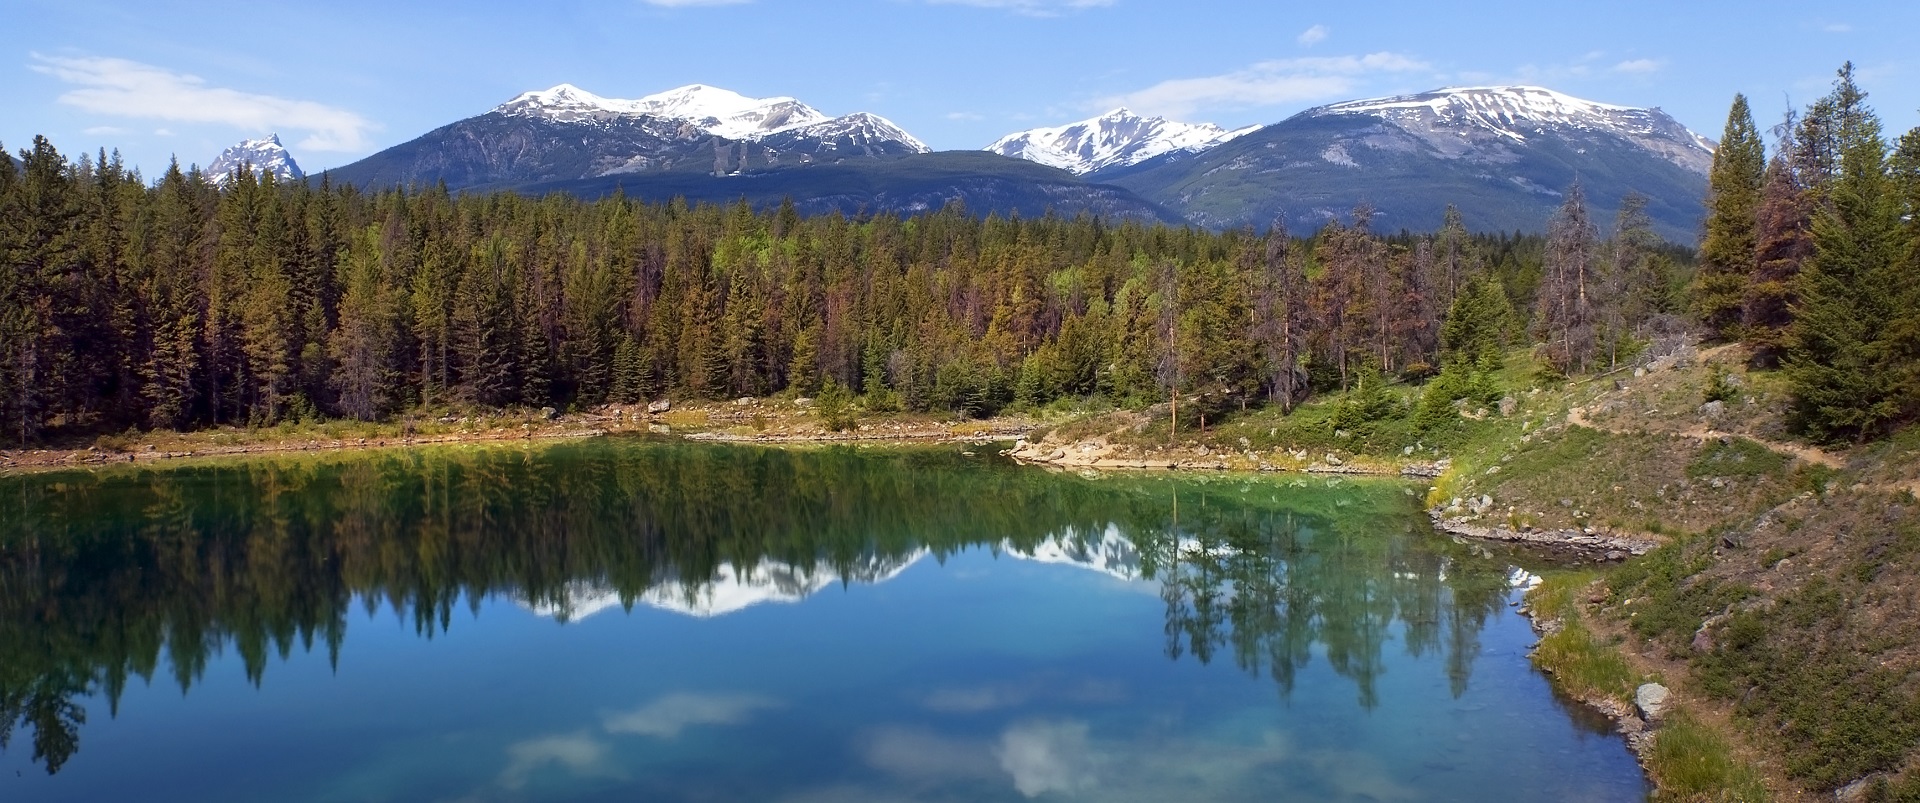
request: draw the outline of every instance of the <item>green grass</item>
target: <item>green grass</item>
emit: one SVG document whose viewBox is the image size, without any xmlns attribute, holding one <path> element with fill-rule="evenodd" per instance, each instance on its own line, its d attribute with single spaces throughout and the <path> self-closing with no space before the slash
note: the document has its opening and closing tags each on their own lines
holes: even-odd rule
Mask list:
<svg viewBox="0 0 1920 803">
<path fill-rule="evenodd" d="M 1554 676 L 1556 686 L 1577 697 L 1589 699 L 1604 697 L 1627 703 L 1641 679 L 1628 664 L 1617 645 L 1603 642 L 1589 629 L 1581 615 L 1578 598 L 1596 577 L 1592 572 L 1553 575 L 1527 595 L 1528 603 L 1537 618 L 1561 620 L 1561 629 L 1542 638 L 1533 654 L 1535 665 Z"/>
<path fill-rule="evenodd" d="M 1658 788 L 1653 800 L 1692 803 L 1760 803 L 1769 799 L 1761 777 L 1753 767 L 1738 759 L 1723 736 L 1693 717 L 1683 708 L 1675 708 L 1657 732 L 1647 762 L 1648 770 Z"/>
</svg>

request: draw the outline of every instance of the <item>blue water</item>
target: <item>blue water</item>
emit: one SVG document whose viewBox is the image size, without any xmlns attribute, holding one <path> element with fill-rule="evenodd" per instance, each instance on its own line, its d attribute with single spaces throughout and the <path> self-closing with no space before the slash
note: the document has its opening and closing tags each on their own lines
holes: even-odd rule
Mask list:
<svg viewBox="0 0 1920 803">
<path fill-rule="evenodd" d="M 237 494 L 338 494 L 367 471 L 344 458 L 200 476 L 165 494 L 173 506 L 213 505 L 228 513 L 157 531 L 124 520 L 157 515 L 150 501 L 89 529 L 71 494 L 141 493 L 169 475 L 144 472 L 39 482 L 19 495 L 38 532 L 5 532 L 10 644 L 44 644 L 40 661 L 11 660 L 0 689 L 16 697 L 60 666 L 92 666 L 76 748 L 51 775 L 22 714 L 0 759 L 0 801 L 692 801 L 1645 800 L 1648 788 L 1622 742 L 1559 702 L 1524 656 L 1534 636 L 1511 608 L 1510 557 L 1454 543 L 1418 527 L 1395 484 L 1280 485 L 1271 479 L 1058 476 L 938 449 L 900 455 L 698 452 L 719 474 L 686 471 L 687 445 L 618 441 L 582 447 L 468 452 L 395 460 L 373 472 L 408 499 L 408 477 L 505 471 L 498 493 L 529 494 L 523 472 L 565 475 L 548 497 L 488 518 L 472 532 L 565 532 L 569 555 L 537 558 L 538 547 L 502 546 L 508 555 L 472 555 L 469 539 L 428 533 L 417 517 L 378 518 L 353 528 L 336 495 L 303 525 L 286 520 L 223 543 Z M 258 607 L 300 594 L 258 591 L 300 581 L 206 580 L 187 592 L 226 624 L 184 692 L 164 648 L 144 674 L 142 650 L 59 652 L 91 627 L 138 628 L 58 589 L 25 589 L 30 561 L 49 577 L 98 571 L 177 576 L 164 549 L 114 562 L 83 550 L 57 573 L 53 539 L 184 538 L 207 538 L 199 563 L 262 572 L 340 563 L 344 595 L 316 618 L 345 625 L 336 653 L 296 636 L 249 660 L 240 647 L 246 616 L 211 599 L 245 586 Z M 824 476 L 820 543 L 811 545 L 783 522 L 805 502 L 732 487 L 668 504 L 668 488 L 771 467 L 783 477 Z M 578 499 L 660 459 L 664 479 L 643 491 L 659 529 L 616 515 L 567 515 Z M 921 471 L 962 500 L 889 507 L 886 472 Z M 619 588 L 626 548 L 702 556 L 650 562 L 653 582 Z M 1009 504 L 1039 532 L 994 532 L 1002 518 L 967 511 Z M 488 561 L 508 566 L 427 583 L 432 568 Z M 136 620 L 178 635 L 177 599 Z M 311 563 L 284 557 L 287 544 L 322 543 L 332 558 Z M 113 665 L 135 668 L 116 700 L 101 680 Z M 534 594 L 509 578 L 535 574 L 557 581 Z M 761 556 L 712 540 L 737 529 Z M 1104 526 L 1085 517 L 1105 504 L 1126 512 Z M 1364 525 L 1344 528 L 1327 512 L 1347 509 Z M 873 545 L 849 560 L 847 542 Z"/>
</svg>

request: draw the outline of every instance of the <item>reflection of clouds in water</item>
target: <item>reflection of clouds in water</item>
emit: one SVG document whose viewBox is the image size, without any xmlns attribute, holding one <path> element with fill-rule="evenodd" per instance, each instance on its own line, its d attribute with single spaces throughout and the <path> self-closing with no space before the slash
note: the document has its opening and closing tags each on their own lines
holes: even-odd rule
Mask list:
<svg viewBox="0 0 1920 803">
<path fill-rule="evenodd" d="M 1004 770 L 1013 777 L 1016 789 L 1029 798 L 1050 792 L 1072 793 L 1094 786 L 1093 766 L 1097 758 L 1088 745 L 1088 724 L 1076 721 L 1028 721 L 1015 724 L 1004 731 L 993 752 Z"/>
<path fill-rule="evenodd" d="M 1311 769 L 1335 794 L 1334 800 L 1381 801 L 1411 800 L 1419 797 L 1415 790 L 1395 782 L 1388 777 L 1389 769 L 1377 756 L 1357 751 L 1317 750 L 1302 756 L 1302 763 Z"/>
<path fill-rule="evenodd" d="M 1089 679 L 1074 681 L 1042 676 L 1021 681 L 970 687 L 953 687 L 938 689 L 929 694 L 921 703 L 926 709 L 941 713 L 968 714 L 1018 707 L 1036 700 L 1046 702 L 1067 702 L 1079 704 L 1105 704 L 1122 702 L 1125 698 L 1125 688 L 1120 682 Z"/>
<path fill-rule="evenodd" d="M 580 776 L 601 775 L 615 778 L 618 774 L 603 765 L 609 749 L 607 744 L 593 738 L 583 731 L 575 734 L 547 736 L 514 743 L 507 748 L 509 763 L 499 777 L 500 785 L 509 789 L 520 789 L 534 772 L 551 764 L 557 764 Z"/>
<path fill-rule="evenodd" d="M 983 741 L 945 736 L 924 727 L 884 726 L 867 734 L 855 745 L 867 765 L 893 775 L 916 780 L 943 780 L 998 777 L 999 770 L 988 744 Z"/>
<path fill-rule="evenodd" d="M 781 703 L 770 698 L 746 694 L 713 694 L 678 693 L 665 696 L 632 711 L 607 716 L 603 722 L 608 733 L 642 735 L 672 739 L 688 726 L 734 724 L 745 720 L 758 711 L 779 707 Z"/>
</svg>

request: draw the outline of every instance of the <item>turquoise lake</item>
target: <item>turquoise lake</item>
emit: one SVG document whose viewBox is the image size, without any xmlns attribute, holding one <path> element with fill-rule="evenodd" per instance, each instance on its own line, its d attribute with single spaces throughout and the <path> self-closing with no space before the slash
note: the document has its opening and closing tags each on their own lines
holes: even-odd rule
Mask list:
<svg viewBox="0 0 1920 803">
<path fill-rule="evenodd" d="M 1649 787 L 1621 739 L 1590 713 L 1557 699 L 1525 654 L 1536 638 L 1512 606 L 1540 559 L 1436 535 L 1420 513 L 1420 485 L 1285 475 L 1072 474 L 1013 465 L 987 446 L 773 449 L 606 436 L 557 444 L 435 447 L 0 478 L 0 801 L 1645 801 Z"/>
</svg>

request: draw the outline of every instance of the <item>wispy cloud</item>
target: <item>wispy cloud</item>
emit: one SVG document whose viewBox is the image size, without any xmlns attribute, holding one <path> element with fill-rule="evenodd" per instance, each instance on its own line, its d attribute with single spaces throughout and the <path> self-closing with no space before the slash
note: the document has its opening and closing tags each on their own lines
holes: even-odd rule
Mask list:
<svg viewBox="0 0 1920 803">
<path fill-rule="evenodd" d="M 92 136 L 104 136 L 124 134 L 128 132 L 124 129 L 113 126 L 95 126 L 83 129 L 83 133 Z"/>
<path fill-rule="evenodd" d="M 1330 35 L 1330 29 L 1324 24 L 1315 24 L 1298 35 L 1296 39 L 1299 44 L 1310 47 L 1326 40 Z"/>
<path fill-rule="evenodd" d="M 1822 30 L 1826 32 L 1840 34 L 1849 33 L 1853 31 L 1853 26 L 1846 23 L 1829 23 L 1822 26 Z"/>
<path fill-rule="evenodd" d="M 352 111 L 318 103 L 209 86 L 199 77 L 125 59 L 98 57 L 56 57 L 33 53 L 31 70 L 52 76 L 74 87 L 57 97 L 60 103 L 103 115 L 176 122 L 225 124 L 258 133 L 273 131 L 300 131 L 308 135 L 296 146 L 307 150 L 353 152 L 367 149 L 367 134 L 379 126 Z"/>
<path fill-rule="evenodd" d="M 1109 7 L 1115 4 L 1116 0 L 928 0 L 929 3 L 940 5 L 963 5 L 983 8 L 1002 9 L 1029 16 L 1058 16 L 1065 13 L 1095 8 Z"/>
<path fill-rule="evenodd" d="M 695 725 L 735 724 L 744 721 L 758 711 L 780 707 L 778 701 L 756 695 L 678 693 L 665 696 L 635 710 L 606 717 L 604 727 L 608 733 L 644 735 L 670 739 L 678 736 L 682 730 Z"/>
<path fill-rule="evenodd" d="M 1665 62 L 1661 60 L 1643 58 L 1623 61 L 1610 68 L 1612 72 L 1631 75 L 1648 75 L 1659 71 L 1665 66 Z"/>
<path fill-rule="evenodd" d="M 508 762 L 498 779 L 499 784 L 508 789 L 519 789 L 525 785 L 533 773 L 547 766 L 557 764 L 579 776 L 615 776 L 614 772 L 605 765 L 610 746 L 584 733 L 541 737 L 512 744 L 507 748 Z"/>
<path fill-rule="evenodd" d="M 1266 61 L 1223 75 L 1168 80 L 1140 90 L 1098 99 L 1089 108 L 1125 106 L 1140 112 L 1179 118 L 1203 110 L 1254 108 L 1307 101 L 1334 100 L 1349 97 L 1365 78 L 1378 75 L 1425 72 L 1431 69 L 1427 63 L 1407 55 L 1386 52 L 1355 56 L 1311 57 Z"/>
<path fill-rule="evenodd" d="M 968 122 L 984 120 L 984 116 L 976 113 L 968 112 L 950 112 L 945 115 L 946 119 L 954 121 Z"/>
</svg>

